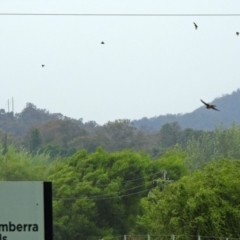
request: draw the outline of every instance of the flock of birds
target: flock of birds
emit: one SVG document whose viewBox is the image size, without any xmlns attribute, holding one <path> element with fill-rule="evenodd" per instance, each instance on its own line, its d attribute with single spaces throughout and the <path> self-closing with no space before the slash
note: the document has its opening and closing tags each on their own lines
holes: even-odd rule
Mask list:
<svg viewBox="0 0 240 240">
<path fill-rule="evenodd" d="M 196 31 L 198 29 L 198 25 L 194 22 L 192 23 L 194 24 Z M 239 32 L 236 32 L 237 37 L 239 34 Z M 102 45 L 105 44 L 103 41 L 101 43 Z M 42 67 L 45 67 L 45 65 L 42 65 Z"/>
<path fill-rule="evenodd" d="M 215 107 L 217 106 L 210 103 L 207 103 L 200 99 L 202 103 L 206 106 L 207 109 L 212 109 L 217 111 L 221 111 L 219 110 Z M 194 24 L 196 31 L 198 27 L 198 26 L 194 21 L 193 23 Z M 236 35 L 239 36 L 239 32 L 236 32 Z"/>
<path fill-rule="evenodd" d="M 194 24 L 196 31 L 198 27 L 198 26 L 194 21 L 193 23 Z M 237 37 L 239 34 L 239 32 L 236 32 Z"/>
<path fill-rule="evenodd" d="M 206 106 L 207 109 L 212 109 L 217 111 L 221 111 L 219 110 L 215 107 L 217 106 L 210 103 L 207 103 L 200 99 L 202 103 Z M 194 24 L 196 31 L 198 29 L 198 25 L 194 22 L 192 23 Z M 236 35 L 239 36 L 239 32 L 236 32 Z M 105 44 L 102 40 L 101 44 Z M 42 67 L 45 67 L 44 63 L 43 65 L 42 63 Z"/>
</svg>

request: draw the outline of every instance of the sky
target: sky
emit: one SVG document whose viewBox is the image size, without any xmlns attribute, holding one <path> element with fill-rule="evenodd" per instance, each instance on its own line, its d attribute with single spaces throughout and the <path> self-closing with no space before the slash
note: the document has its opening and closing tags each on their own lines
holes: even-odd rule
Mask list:
<svg viewBox="0 0 240 240">
<path fill-rule="evenodd" d="M 1 88 L 0 101 L 0 107 L 7 111 L 9 103 L 14 99 L 14 112 L 21 112 L 28 102 L 33 103 L 37 108 L 46 109 L 51 113 L 61 113 L 66 116 L 77 119 L 83 118 L 83 122 L 92 121 L 102 124 L 119 119 L 128 119 L 132 120 L 168 114 L 189 113 L 202 106 L 200 99 L 209 102 L 225 94 L 229 94 L 240 88 L 240 36 L 235 35 L 240 30 L 240 0 L 204 0 L 200 1 L 186 0 L 179 1 L 175 0 L 73 0 L 60 1 L 54 0 L 0 0 L 0 84 Z M 165 16 L 52 16 L 1 15 L 4 13 L 87 14 L 169 14 Z M 238 14 L 239 16 L 200 16 L 194 15 L 174 16 L 170 14 Z M 198 30 L 194 28 L 193 21 L 198 25 Z"/>
</svg>

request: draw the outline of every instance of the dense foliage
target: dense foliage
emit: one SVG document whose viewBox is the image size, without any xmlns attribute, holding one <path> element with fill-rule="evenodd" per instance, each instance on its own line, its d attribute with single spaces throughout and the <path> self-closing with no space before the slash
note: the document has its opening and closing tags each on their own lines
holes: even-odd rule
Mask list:
<svg viewBox="0 0 240 240">
<path fill-rule="evenodd" d="M 182 129 L 178 122 L 165 123 L 158 132 L 148 132 L 138 129 L 128 120 L 119 120 L 99 126 L 94 122 L 83 123 L 81 119 L 75 120 L 58 115 L 53 118 L 47 111 L 37 109 L 34 105 L 29 104 L 13 125 L 21 123 L 24 128 L 17 133 L 8 132 L 7 128 L 0 130 L 0 180 L 5 181 L 36 180 L 53 181 L 54 233 L 54 240 L 103 239 L 114 240 L 125 234 L 132 235 L 150 235 L 152 240 L 158 240 L 160 236 L 178 235 L 180 240 L 196 239 L 197 235 L 228 238 L 240 237 L 238 224 L 240 217 L 240 127 L 236 122 L 226 129 L 221 125 L 216 127 L 213 131 L 199 131 L 191 129 Z M 45 116 L 40 124 L 37 117 L 32 120 L 25 119 L 24 114 L 40 113 Z M 0 111 L 1 115 L 0 120 L 6 123 L 15 117 L 11 114 Z M 30 121 L 36 121 L 33 125 Z"/>
<path fill-rule="evenodd" d="M 157 132 L 152 133 L 137 129 L 129 120 L 117 120 L 113 122 L 109 122 L 100 127 L 94 122 L 83 123 L 82 119 L 76 120 L 65 117 L 60 114 L 51 114 L 45 110 L 36 108 L 33 104 L 28 103 L 25 109 L 19 114 L 10 114 L 3 111 L 0 116 L 0 128 L 1 126 L 0 135 L 2 142 L 5 135 L 5 142 L 12 144 L 18 148 L 23 147 L 27 149 L 32 153 L 40 152 L 49 154 L 52 159 L 60 156 L 65 157 L 70 156 L 80 149 L 85 149 L 89 152 L 94 152 L 100 146 L 109 152 L 120 151 L 126 149 L 131 149 L 137 151 L 143 150 L 156 158 L 165 152 L 169 148 L 173 147 L 177 143 L 181 143 L 182 146 L 186 146 L 187 141 L 193 136 L 198 137 L 202 131 L 198 131 L 191 129 L 181 129 L 180 125 L 176 122 L 171 123 L 167 123 Z"/>
<path fill-rule="evenodd" d="M 240 238 L 239 228 L 240 214 L 240 160 L 222 160 L 212 162 L 206 165 L 202 171 L 197 171 L 191 175 L 183 177 L 178 181 L 167 186 L 163 192 L 156 188 L 148 198 L 142 198 L 142 205 L 145 213 L 138 218 L 136 230 L 153 235 L 184 235 L 186 239 L 191 239 L 197 235 L 217 237 L 231 237 Z"/>
<path fill-rule="evenodd" d="M 16 180 L 50 180 L 53 184 L 54 229 L 54 239 L 59 240 L 68 239 L 96 239 L 102 237 L 111 237 L 127 233 L 134 229 L 137 215 L 141 214 L 140 202 L 142 198 L 147 196 L 151 190 L 156 187 L 155 182 L 162 178 L 163 174 L 163 170 L 168 169 L 168 176 L 172 176 L 172 179 L 177 180 L 189 173 L 185 164 L 186 153 L 174 151 L 167 153 L 160 159 L 152 161 L 146 153 L 127 150 L 119 152 L 109 153 L 99 147 L 94 153 L 88 153 L 83 149 L 67 159 L 58 159 L 52 162 L 50 156 L 45 154 L 33 154 L 23 149 L 18 151 L 9 145 L 7 154 L 0 156 L 0 178 L 5 181 Z"/>
</svg>

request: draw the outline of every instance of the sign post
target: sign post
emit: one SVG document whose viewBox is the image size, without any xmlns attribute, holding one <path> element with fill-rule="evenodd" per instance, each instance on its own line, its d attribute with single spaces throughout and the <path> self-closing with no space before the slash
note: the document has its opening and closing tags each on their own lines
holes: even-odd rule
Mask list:
<svg viewBox="0 0 240 240">
<path fill-rule="evenodd" d="M 52 182 L 30 182 L 12 181 L 10 182 L 0 182 L 0 240 L 53 240 L 52 215 Z"/>
</svg>

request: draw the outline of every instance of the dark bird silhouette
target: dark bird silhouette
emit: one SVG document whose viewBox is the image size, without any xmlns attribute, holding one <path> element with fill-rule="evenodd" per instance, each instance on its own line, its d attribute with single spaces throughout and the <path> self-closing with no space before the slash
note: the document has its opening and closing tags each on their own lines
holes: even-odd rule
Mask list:
<svg viewBox="0 0 240 240">
<path fill-rule="evenodd" d="M 102 40 L 101 44 L 105 44 Z"/>
<path fill-rule="evenodd" d="M 42 65 L 43 68 L 45 65 Z"/>
<path fill-rule="evenodd" d="M 204 101 L 200 99 L 202 103 L 204 103 L 207 109 L 215 109 L 213 110 L 220 111 L 214 107 L 216 107 L 216 106 L 212 104 L 204 102 Z"/>
<path fill-rule="evenodd" d="M 194 24 L 196 31 L 198 27 L 196 23 L 194 21 L 193 24 Z"/>
<path fill-rule="evenodd" d="M 239 32 L 236 32 L 237 37 L 239 34 Z"/>
</svg>

